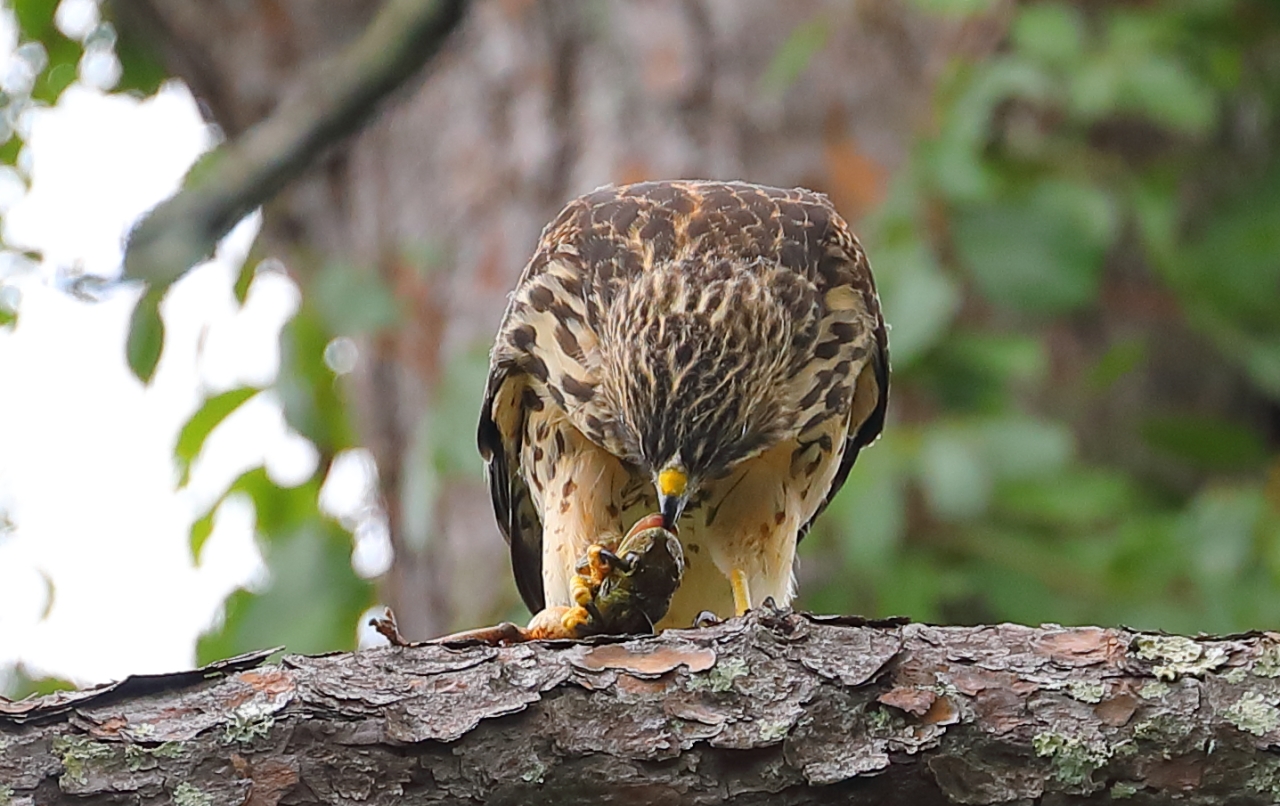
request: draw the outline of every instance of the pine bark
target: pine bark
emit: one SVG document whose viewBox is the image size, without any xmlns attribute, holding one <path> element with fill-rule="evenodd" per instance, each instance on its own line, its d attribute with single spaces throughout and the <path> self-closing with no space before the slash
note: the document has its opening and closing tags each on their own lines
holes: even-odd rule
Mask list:
<svg viewBox="0 0 1280 806">
<path fill-rule="evenodd" d="M 463 803 L 805 804 L 1082 803 L 1129 799 L 1132 803 L 1265 804 L 1280 798 L 1280 708 L 1280 634 L 1195 639 L 1090 627 L 944 627 L 781 613 L 755 613 L 713 627 L 610 642 L 533 643 L 502 648 L 428 645 L 313 657 L 287 656 L 277 665 L 261 665 L 267 651 L 177 675 L 134 677 L 110 687 L 0 706 L 0 803 L 17 804 L 426 804 Z"/>
</svg>

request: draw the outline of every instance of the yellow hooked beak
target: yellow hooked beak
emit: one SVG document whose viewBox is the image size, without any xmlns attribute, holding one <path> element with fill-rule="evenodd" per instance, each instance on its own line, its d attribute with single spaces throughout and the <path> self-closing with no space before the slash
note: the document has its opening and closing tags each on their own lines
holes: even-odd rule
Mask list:
<svg viewBox="0 0 1280 806">
<path fill-rule="evenodd" d="M 659 500 L 659 507 L 663 518 L 664 528 L 674 532 L 677 521 L 682 513 L 687 501 L 688 477 L 684 470 L 669 466 L 658 473 L 656 486 Z"/>
</svg>

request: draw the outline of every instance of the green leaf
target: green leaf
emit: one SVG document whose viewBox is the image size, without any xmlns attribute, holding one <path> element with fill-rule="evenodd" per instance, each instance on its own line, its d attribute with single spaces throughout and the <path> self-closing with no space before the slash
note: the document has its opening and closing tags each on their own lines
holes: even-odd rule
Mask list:
<svg viewBox="0 0 1280 806">
<path fill-rule="evenodd" d="M 323 474 L 318 473 L 306 482 L 295 487 L 283 488 L 276 484 L 261 466 L 245 472 L 233 482 L 227 494 L 239 492 L 248 495 L 254 504 L 259 530 L 268 541 L 279 535 L 292 533 L 320 515 L 318 496 Z"/>
<path fill-rule="evenodd" d="M 77 67 L 82 51 L 80 44 L 69 39 L 59 32 L 54 23 L 54 15 L 58 4 L 58 0 L 15 0 L 12 4 L 18 23 L 21 40 L 28 42 L 38 42 L 44 49 L 48 63 L 32 87 L 31 98 L 48 103 L 54 103 L 62 92 L 77 77 Z"/>
<path fill-rule="evenodd" d="M 1104 256 L 1115 235 L 1114 212 L 1108 196 L 1089 187 L 1058 182 L 1042 182 L 1031 192 L 996 202 L 973 204 L 959 209 L 954 220 L 954 236 L 958 254 L 980 290 L 993 303 L 1031 313 L 1062 314 L 1089 304 L 1096 296 Z"/>
<path fill-rule="evenodd" d="M 1127 477 L 1121 472 L 1102 469 L 1074 469 L 1063 473 L 1035 478 L 1009 478 L 998 484 L 994 501 L 996 510 L 1003 517 L 1028 526 L 1078 530 L 1093 528 L 1122 519 L 1136 506 L 1137 495 Z"/>
<path fill-rule="evenodd" d="M 1173 275 L 1192 304 L 1212 311 L 1249 332 L 1280 335 L 1280 225 L 1280 162 L 1276 162 L 1231 196 L 1214 205 L 1183 253 L 1174 256 Z"/>
<path fill-rule="evenodd" d="M 981 443 L 971 429 L 948 426 L 931 428 L 927 431 L 919 453 L 919 476 L 926 500 L 932 512 L 942 519 L 952 521 L 976 518 L 986 510 L 990 496 L 993 482 L 990 468 Z"/>
<path fill-rule="evenodd" d="M 254 261 L 247 259 L 241 264 L 233 286 L 233 293 L 236 300 L 242 307 L 245 303 L 252 283 L 257 274 L 257 266 Z"/>
<path fill-rule="evenodd" d="M 1084 24 L 1078 9 L 1057 3 L 1042 3 L 1022 7 L 1014 21 L 1012 35 L 1015 45 L 1024 55 L 1041 62 L 1063 68 L 1073 67 L 1080 62 L 1084 54 Z"/>
<path fill-rule="evenodd" d="M 1214 471 L 1246 470 L 1259 467 L 1265 462 L 1267 455 L 1266 443 L 1258 434 L 1246 427 L 1220 419 L 1190 415 L 1151 416 L 1140 425 L 1140 432 L 1144 440 L 1156 450 L 1197 468 Z"/>
<path fill-rule="evenodd" d="M 1093 121 L 1110 116 L 1116 110 L 1121 90 L 1123 64 L 1106 55 L 1086 59 L 1078 70 L 1073 71 L 1070 77 L 1067 95 L 1072 109 L 1076 116 L 1087 121 Z"/>
<path fill-rule="evenodd" d="M 257 388 L 247 387 L 230 390 L 207 399 L 198 411 L 191 416 L 183 426 L 178 436 L 174 451 L 180 474 L 179 487 L 184 486 L 188 483 L 191 463 L 200 452 L 210 433 L 240 406 L 260 392 Z"/>
<path fill-rule="evenodd" d="M 159 311 L 159 307 L 163 294 L 163 289 L 150 288 L 143 294 L 132 313 L 126 347 L 126 355 L 128 363 L 135 376 L 145 384 L 151 381 L 161 356 L 164 339 L 164 325 Z"/>
<path fill-rule="evenodd" d="M 304 295 L 301 309 L 284 327 L 281 334 L 281 372 L 276 384 L 287 423 L 316 445 L 322 454 L 335 455 L 338 451 L 355 446 L 355 436 L 347 414 L 348 410 L 342 386 L 336 382 L 336 377 L 324 360 L 324 351 L 332 336 L 315 310 Z"/>
<path fill-rule="evenodd" d="M 1062 470 L 1075 452 L 1074 437 L 1069 427 L 1061 421 L 1043 420 L 1014 415 L 985 420 L 977 427 L 988 467 L 995 478 L 1022 478 L 1046 475 Z"/>
<path fill-rule="evenodd" d="M 432 462 L 437 472 L 442 475 L 461 475 L 481 479 L 483 475 L 483 466 L 475 446 L 476 401 L 482 397 L 489 369 L 488 343 L 481 343 L 468 350 L 460 351 L 447 362 L 436 399 L 425 414 L 429 419 L 427 426 L 427 440 Z"/>
<path fill-rule="evenodd" d="M 821 14 L 797 25 L 776 51 L 760 81 L 760 90 L 779 94 L 790 88 L 807 68 L 816 54 L 826 45 L 833 27 L 826 15 Z"/>
<path fill-rule="evenodd" d="M 20 304 L 21 294 L 19 287 L 0 283 L 0 328 L 10 327 L 17 322 L 18 310 Z"/>
<path fill-rule="evenodd" d="M 189 545 L 193 562 L 198 566 L 201 561 L 203 547 L 211 535 L 214 524 L 214 518 L 218 505 L 216 505 L 192 524 L 189 534 Z"/>
<path fill-rule="evenodd" d="M 1126 66 L 1117 87 L 1118 106 L 1146 114 L 1154 121 L 1188 134 L 1205 134 L 1217 121 L 1217 102 L 1213 90 L 1189 72 L 1184 64 L 1162 55 L 1150 54 L 1145 58 Z"/>
<path fill-rule="evenodd" d="M 834 531 L 849 565 L 873 573 L 883 572 L 892 566 L 907 534 L 907 463 L 906 448 L 898 432 L 891 428 L 873 445 L 861 453 L 843 488 L 819 523 L 830 531 Z"/>
<path fill-rule="evenodd" d="M 921 162 L 941 195 L 954 202 L 977 202 L 991 198 L 999 184 L 997 172 L 984 156 L 991 137 L 991 122 L 997 108 L 1012 97 L 1040 103 L 1053 96 L 1054 83 L 1041 67 L 1026 60 L 1006 56 L 992 58 L 970 71 L 958 71 L 955 79 L 956 97 L 946 105 L 938 137 L 924 145 Z"/>
<path fill-rule="evenodd" d="M 1112 343 L 1089 371 L 1087 385 L 1100 392 L 1106 391 L 1121 379 L 1143 365 L 1148 355 L 1148 346 L 1144 338 L 1119 339 Z"/>
<path fill-rule="evenodd" d="M 350 537 L 331 521 L 315 516 L 286 533 L 274 535 L 262 552 L 271 578 L 263 592 L 237 591 L 228 598 L 221 627 L 199 638 L 196 655 L 201 664 L 264 646 L 285 645 L 290 651 L 311 654 L 355 648 L 359 618 L 374 602 L 373 587 L 352 571 Z"/>
<path fill-rule="evenodd" d="M 898 371 L 908 367 L 942 339 L 960 306 L 960 292 L 955 281 L 942 272 L 930 251 L 917 239 L 908 242 L 884 246 L 875 253 L 875 268 L 886 320 L 892 328 L 893 367 Z"/>
<path fill-rule="evenodd" d="M 10 4 L 18 23 L 19 32 L 22 39 L 30 41 L 41 41 L 54 35 L 60 35 L 54 24 L 54 16 L 60 0 L 13 0 Z"/>
<path fill-rule="evenodd" d="M 154 49 L 154 43 L 147 41 L 146 37 L 137 36 L 133 26 L 119 27 L 115 50 L 121 65 L 121 77 L 115 88 L 116 92 L 134 92 L 149 96 L 155 93 L 169 76 Z M 110 11 L 111 5 L 107 4 L 106 8 Z"/>
<path fill-rule="evenodd" d="M 991 9 L 997 4 L 997 0 L 912 0 L 916 6 L 928 12 L 952 16 L 972 16 L 985 13 Z"/>
<path fill-rule="evenodd" d="M 6 684 L 0 692 L 6 697 L 14 701 L 51 694 L 61 691 L 74 691 L 79 687 L 72 681 L 54 677 L 33 677 L 22 664 L 18 664 L 8 675 L 0 676 L 0 680 L 7 677 Z"/>
<path fill-rule="evenodd" d="M 950 332 L 923 368 L 922 377 L 939 400 L 951 410 L 981 413 L 997 413 L 1007 410 L 1010 393 L 1016 389 L 1033 388 L 1047 376 L 1049 362 L 1044 343 L 1032 337 L 1009 334 L 998 334 L 966 329 Z"/>
<path fill-rule="evenodd" d="M 400 320 L 400 312 L 396 299 L 380 277 L 372 270 L 361 270 L 351 265 L 339 262 L 330 262 L 315 277 L 309 285 L 313 303 L 332 335 L 354 335 L 378 332 L 395 326 Z"/>
</svg>

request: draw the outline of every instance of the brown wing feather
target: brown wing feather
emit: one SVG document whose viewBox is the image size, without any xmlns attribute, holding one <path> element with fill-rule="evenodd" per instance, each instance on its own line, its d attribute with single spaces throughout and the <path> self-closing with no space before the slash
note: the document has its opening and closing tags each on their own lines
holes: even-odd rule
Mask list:
<svg viewBox="0 0 1280 806">
<path fill-rule="evenodd" d="M 861 450 L 875 441 L 882 431 L 887 410 L 889 383 L 889 363 L 886 334 L 882 322 L 876 333 L 877 348 L 863 373 L 868 379 L 865 383 L 860 375 L 855 394 L 855 411 L 851 421 L 840 465 L 825 498 L 811 517 L 799 530 L 798 540 L 803 538 L 843 486 Z M 859 417 L 858 399 L 863 394 L 875 401 L 865 416 Z"/>
<path fill-rule="evenodd" d="M 478 447 L 485 461 L 492 502 L 499 527 L 510 548 L 513 572 L 521 598 L 531 611 L 536 613 L 544 608 L 542 573 L 542 523 L 534 508 L 527 483 L 519 471 L 525 413 L 520 403 L 525 383 L 520 370 L 496 361 L 490 368 L 477 434 Z"/>
</svg>

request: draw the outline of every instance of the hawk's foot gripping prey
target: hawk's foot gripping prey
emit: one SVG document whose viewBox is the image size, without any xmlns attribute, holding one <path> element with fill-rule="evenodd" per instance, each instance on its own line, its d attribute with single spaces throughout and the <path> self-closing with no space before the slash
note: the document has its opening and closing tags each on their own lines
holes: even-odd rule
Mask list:
<svg viewBox="0 0 1280 806">
<path fill-rule="evenodd" d="M 577 617 L 579 629 L 589 634 L 625 634 L 652 633 L 656 624 L 665 616 L 683 576 L 684 554 L 676 535 L 664 528 L 662 515 L 651 515 L 639 520 L 614 550 L 598 544 L 589 547 L 586 555 L 578 564 L 578 573 L 571 584 L 576 605 L 569 611 L 581 610 L 588 618 Z"/>
<path fill-rule="evenodd" d="M 889 386 L 887 335 L 866 255 L 828 199 L 819 194 L 732 182 L 670 181 L 601 188 L 570 203 L 545 230 L 512 295 L 493 348 L 478 433 L 499 526 L 509 543 L 518 589 L 532 612 L 562 607 L 575 631 L 595 617 L 586 605 L 608 600 L 607 579 L 630 579 L 595 543 L 656 510 L 682 544 L 685 575 L 658 627 L 688 625 L 701 610 L 727 617 L 761 605 L 768 597 L 785 607 L 794 596 L 793 567 L 796 545 L 842 484 L 861 449 L 873 442 L 883 426 Z M 583 574 L 576 567 L 584 555 L 590 558 Z"/>
<path fill-rule="evenodd" d="M 577 565 L 577 573 L 571 583 L 575 604 L 546 607 L 537 613 L 525 628 L 507 624 L 453 634 L 434 641 L 450 643 L 470 640 L 496 644 L 545 639 L 574 639 L 597 635 L 649 634 L 665 615 L 683 574 L 684 558 L 678 538 L 664 528 L 661 515 L 652 515 L 638 521 L 626 536 L 613 547 L 600 544 L 592 544 Z"/>
</svg>

